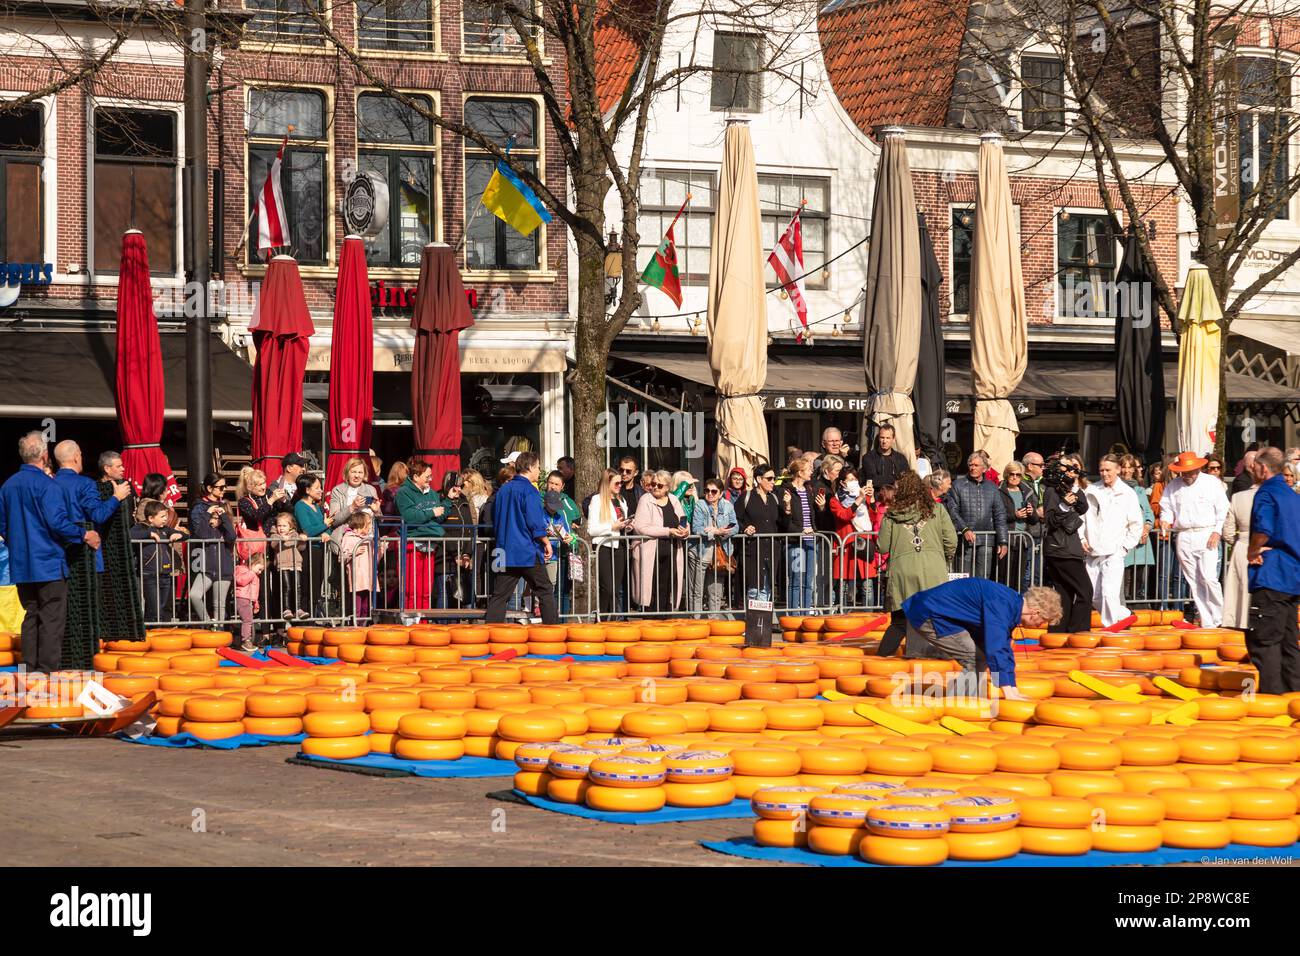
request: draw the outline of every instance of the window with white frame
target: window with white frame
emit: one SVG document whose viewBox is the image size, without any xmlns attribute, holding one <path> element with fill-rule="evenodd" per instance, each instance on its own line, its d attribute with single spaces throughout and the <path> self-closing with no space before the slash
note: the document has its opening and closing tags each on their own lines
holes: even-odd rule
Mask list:
<svg viewBox="0 0 1300 956">
<path fill-rule="evenodd" d="M 246 0 L 245 7 L 254 13 L 245 28 L 249 38 L 257 42 L 300 46 L 321 47 L 324 43 L 323 31 L 316 17 L 321 15 L 322 7 L 321 0 Z"/>
<path fill-rule="evenodd" d="M 710 106 L 712 111 L 756 112 L 761 111 L 763 50 L 763 39 L 760 35 L 740 33 L 716 32 L 714 36 Z"/>
<path fill-rule="evenodd" d="M 1059 57 L 1043 54 L 1026 54 L 1021 59 L 1021 121 L 1023 130 L 1061 131 L 1065 129 L 1064 98 L 1064 73 L 1062 61 Z"/>
<path fill-rule="evenodd" d="M 1272 57 L 1237 57 L 1235 61 L 1239 85 L 1238 103 L 1239 143 L 1241 171 L 1240 193 L 1243 206 L 1254 193 L 1260 208 L 1276 207 L 1272 218 L 1283 220 L 1290 218 L 1287 201 L 1278 201 L 1285 193 L 1289 172 L 1288 145 L 1296 127 L 1290 115 L 1292 73 L 1288 63 Z"/>
<path fill-rule="evenodd" d="M 1103 212 L 1076 212 L 1065 210 L 1056 215 L 1057 315 L 1063 318 L 1112 318 L 1116 316 L 1118 302 L 1113 290 L 1113 281 L 1117 271 L 1119 237 L 1114 232 L 1108 215 Z"/>
<path fill-rule="evenodd" d="M 388 224 L 380 235 L 366 240 L 367 261 L 372 265 L 396 267 L 419 267 L 423 247 L 434 237 L 435 140 L 432 123 L 426 116 L 395 98 L 378 93 L 363 93 L 358 96 L 357 113 L 358 168 L 387 183 L 389 200 Z M 431 98 L 424 96 L 410 96 L 431 114 L 433 109 Z"/>
<path fill-rule="evenodd" d="M 44 110 L 40 104 L 31 103 L 0 113 L 0 262 L 40 263 L 44 258 L 43 247 L 44 228 L 42 181 L 42 164 L 44 156 Z"/>
<path fill-rule="evenodd" d="M 688 194 L 692 197 L 673 230 L 680 279 L 685 284 L 707 283 L 710 264 L 711 234 L 715 209 L 715 174 L 707 171 L 656 169 L 643 171 L 640 179 L 638 228 L 639 238 L 637 262 L 640 269 L 650 260 Z"/>
<path fill-rule="evenodd" d="M 258 88 L 249 91 L 248 198 L 253 219 L 249 229 L 248 258 L 251 263 L 262 259 L 256 247 L 259 224 L 256 215 L 257 199 L 287 132 L 288 137 L 281 168 L 281 189 L 289 231 L 289 252 L 302 264 L 326 264 L 328 257 L 328 139 L 325 95 L 317 90 Z"/>
<path fill-rule="evenodd" d="M 800 217 L 804 262 L 805 286 L 810 289 L 825 289 L 828 281 L 822 273 L 828 256 L 829 196 L 830 183 L 828 179 L 790 175 L 759 174 L 758 181 L 762 226 L 762 240 L 765 253 L 773 249 L 802 201 L 807 200 Z M 766 284 L 771 289 L 779 284 L 770 266 L 765 266 Z"/>
<path fill-rule="evenodd" d="M 536 270 L 539 266 L 541 226 L 526 237 L 499 219 L 482 205 L 482 195 L 497 166 L 497 159 L 468 140 L 464 140 L 467 268 L 474 270 Z M 464 103 L 464 124 L 478 131 L 498 146 L 509 148 L 512 164 L 537 175 L 541 153 L 536 103 L 530 99 L 495 97 L 472 97 Z"/>
<path fill-rule="evenodd" d="M 176 242 L 177 224 L 177 171 L 178 163 L 177 114 L 169 111 L 98 106 L 94 111 L 93 226 L 92 266 L 94 274 L 113 275 L 119 271 L 123 232 L 133 228 L 142 231 L 148 247 L 151 274 L 174 275 L 178 270 Z"/>
<path fill-rule="evenodd" d="M 433 5 L 432 0 L 357 0 L 358 35 L 360 48 L 366 50 L 402 52 L 430 52 L 434 50 Z"/>
<path fill-rule="evenodd" d="M 471 0 L 462 6 L 463 30 L 463 52 L 470 54 L 487 55 L 522 55 L 525 51 L 525 42 L 514 26 L 503 2 L 475 2 Z M 526 37 L 531 39 L 536 37 L 536 31 L 530 24 L 524 23 Z"/>
</svg>

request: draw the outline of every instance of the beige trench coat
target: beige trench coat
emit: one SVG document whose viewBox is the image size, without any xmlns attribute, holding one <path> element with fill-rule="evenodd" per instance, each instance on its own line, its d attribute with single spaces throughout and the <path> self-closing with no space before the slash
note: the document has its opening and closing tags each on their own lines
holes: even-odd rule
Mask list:
<svg viewBox="0 0 1300 956">
<path fill-rule="evenodd" d="M 1247 553 L 1250 531 L 1250 517 L 1257 486 L 1232 495 L 1223 530 L 1223 540 L 1231 551 L 1224 588 L 1224 607 L 1222 627 L 1246 629 L 1250 603 L 1248 588 L 1248 577 Z"/>
</svg>

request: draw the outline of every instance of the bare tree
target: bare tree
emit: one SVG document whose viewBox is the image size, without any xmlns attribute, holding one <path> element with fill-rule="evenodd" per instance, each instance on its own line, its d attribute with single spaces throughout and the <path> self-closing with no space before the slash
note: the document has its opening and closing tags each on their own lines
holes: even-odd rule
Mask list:
<svg viewBox="0 0 1300 956">
<path fill-rule="evenodd" d="M 604 408 L 607 363 L 612 344 L 642 301 L 637 279 L 639 192 L 650 112 L 660 96 L 700 74 L 722 74 L 739 84 L 759 75 L 777 76 L 801 89 L 797 38 L 815 22 L 815 5 L 806 0 L 540 0 L 534 5 L 516 0 L 502 0 L 485 5 L 514 36 L 541 96 L 549 133 L 559 145 L 567 175 L 567 193 L 538 178 L 532 167 L 510 156 L 497 137 L 458 118 L 431 110 L 426 102 L 402 92 L 391 71 L 337 31 L 319 10 L 313 16 L 327 41 L 367 82 L 426 118 L 512 168 L 570 232 L 577 250 L 576 367 L 568 378 L 573 403 L 574 447 L 579 495 L 595 490 L 604 461 L 604 450 L 597 445 L 595 422 Z M 763 52 L 757 62 L 716 65 L 700 40 L 707 25 L 763 36 Z M 606 235 L 614 237 L 621 252 L 622 289 L 608 299 L 605 262 L 612 247 Z M 617 38 L 624 61 L 615 63 L 601 41 Z M 606 207 L 611 196 L 619 212 L 614 222 L 607 222 Z"/>
<path fill-rule="evenodd" d="M 1300 168 L 1288 168 L 1288 145 L 1296 139 L 1297 122 L 1291 90 L 1300 62 L 1300 5 L 1294 0 L 1036 0 L 997 2 L 981 6 L 966 40 L 966 85 L 962 87 L 970 117 L 1018 135 L 1026 133 L 1026 102 L 1062 121 L 1033 127 L 1058 131 L 1062 144 L 1082 141 L 1115 235 L 1119 234 L 1120 211 L 1130 224 L 1146 218 L 1141 181 L 1158 168 L 1173 175 L 1176 193 L 1192 213 L 1193 258 L 1205 265 L 1224 313 L 1221 328 L 1226 335 L 1234 319 L 1300 260 L 1300 245 L 1286 251 L 1250 282 L 1239 281 L 1239 273 L 1300 189 Z M 1154 299 L 1173 324 L 1178 311 L 1171 288 L 1178 277 L 1162 270 L 1146 230 L 1136 230 L 1146 264 L 1155 281 Z M 1060 76 L 1029 73 L 1020 54 L 1033 42 L 1059 57 Z M 1157 166 L 1136 175 L 1120 156 L 1135 140 L 1155 146 Z M 1222 350 L 1216 449 L 1222 455 L 1228 422 L 1225 379 L 1229 351 Z M 1022 90 L 1020 109 L 1007 90 Z"/>
<path fill-rule="evenodd" d="M 40 62 L 32 74 L 40 78 L 38 87 L 21 95 L 0 101 L 0 115 L 22 109 L 32 103 L 91 81 L 112 61 L 125 41 L 150 17 L 144 5 L 106 4 L 91 0 L 82 4 L 54 3 L 8 4 L 0 8 L 0 20 L 21 48 L 21 56 Z M 90 31 L 99 32 L 101 27 L 109 34 L 93 43 L 86 41 Z"/>
</svg>

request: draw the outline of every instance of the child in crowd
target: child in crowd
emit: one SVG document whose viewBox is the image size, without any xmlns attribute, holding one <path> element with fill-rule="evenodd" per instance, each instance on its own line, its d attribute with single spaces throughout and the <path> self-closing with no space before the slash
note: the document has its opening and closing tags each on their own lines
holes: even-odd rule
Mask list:
<svg viewBox="0 0 1300 956">
<path fill-rule="evenodd" d="M 340 560 L 344 573 L 344 589 L 352 595 L 352 607 L 357 618 L 368 618 L 370 614 L 370 600 L 373 587 L 373 519 L 370 511 L 357 511 L 349 517 L 340 542 Z"/>
<path fill-rule="evenodd" d="M 309 615 L 300 602 L 301 583 L 306 536 L 299 532 L 293 513 L 281 512 L 276 515 L 273 522 L 269 548 L 274 559 L 274 569 L 276 573 L 276 585 L 274 592 L 278 598 L 279 616 L 287 621 L 308 619 Z"/>
<path fill-rule="evenodd" d="M 247 563 L 236 565 L 234 577 L 235 609 L 241 623 L 241 650 L 247 653 L 255 651 L 256 647 L 253 640 L 254 630 L 254 615 L 260 611 L 260 596 L 261 576 L 265 566 L 265 552 L 256 551 L 248 554 Z"/>
<path fill-rule="evenodd" d="M 869 503 L 873 496 L 872 482 L 868 481 L 865 487 L 860 485 L 855 469 L 846 464 L 842 477 L 838 498 L 841 505 L 853 513 L 852 524 L 853 531 L 862 536 L 863 548 L 866 543 L 866 535 L 873 531 L 872 515 Z"/>
<path fill-rule="evenodd" d="M 173 545 L 187 539 L 188 535 L 179 529 L 168 527 L 173 511 L 161 501 L 151 500 L 143 503 L 137 516 L 139 520 L 130 530 L 130 536 L 134 541 L 147 542 L 136 546 L 142 580 L 146 624 L 167 623 L 174 619 L 174 588 L 173 577 L 175 566 Z"/>
</svg>

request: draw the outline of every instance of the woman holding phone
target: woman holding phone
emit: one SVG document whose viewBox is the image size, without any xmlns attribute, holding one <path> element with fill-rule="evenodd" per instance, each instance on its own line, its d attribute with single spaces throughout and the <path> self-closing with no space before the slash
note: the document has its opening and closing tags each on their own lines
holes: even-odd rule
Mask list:
<svg viewBox="0 0 1300 956">
<path fill-rule="evenodd" d="M 368 473 L 368 463 L 363 457 L 352 457 L 345 463 L 342 481 L 331 490 L 328 499 L 328 522 L 331 538 L 336 546 L 340 545 L 350 517 L 354 514 L 369 509 L 377 520 L 382 514 L 382 500 L 379 490 L 367 481 Z"/>
</svg>

